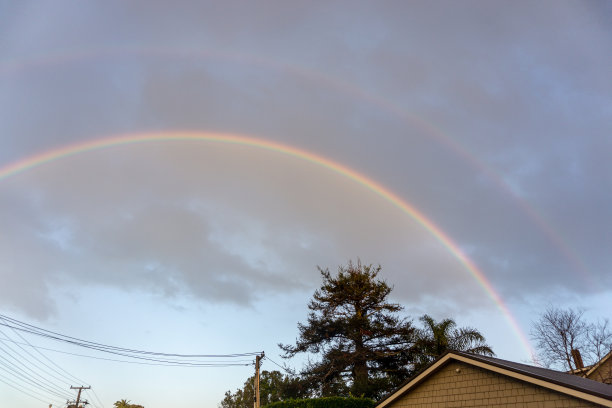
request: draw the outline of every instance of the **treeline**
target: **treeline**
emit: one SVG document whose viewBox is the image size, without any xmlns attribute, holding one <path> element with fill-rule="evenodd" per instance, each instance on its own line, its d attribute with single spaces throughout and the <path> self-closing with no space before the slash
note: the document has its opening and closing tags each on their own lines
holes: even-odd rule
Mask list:
<svg viewBox="0 0 612 408">
<path fill-rule="evenodd" d="M 318 356 L 318 360 L 308 362 L 298 374 L 284 374 L 278 371 L 262 371 L 260 378 L 260 398 L 262 406 L 275 402 L 290 399 L 321 397 L 351 396 L 378 399 L 448 350 L 455 350 L 488 355 L 495 355 L 480 331 L 469 327 L 457 327 L 455 321 L 449 318 L 438 321 L 427 315 L 420 316 L 418 326 L 411 320 L 400 315 L 403 309 L 402 305 L 388 301 L 392 287 L 378 277 L 381 266 L 365 265 L 359 262 L 339 267 L 337 274 L 332 274 L 329 270 L 319 268 L 322 278 L 322 285 L 314 294 L 308 306 L 309 312 L 306 322 L 298 324 L 299 334 L 295 344 L 278 344 L 284 353 L 283 357 L 290 358 L 301 353 Z M 224 400 L 219 404 L 223 408 L 252 408 L 254 395 L 252 376 L 244 382 L 244 387 L 233 392 L 227 390 Z"/>
<path fill-rule="evenodd" d="M 292 400 L 291 406 L 312 406 L 295 400 L 328 397 L 362 397 L 377 400 L 394 389 L 447 351 L 452 350 L 487 355 L 495 355 L 477 328 L 458 327 L 452 317 L 437 321 L 427 314 L 419 317 L 416 323 L 400 314 L 404 307 L 388 300 L 392 287 L 378 277 L 381 266 L 365 265 L 358 262 L 339 267 L 337 274 L 319 268 L 323 282 L 308 304 L 309 312 L 305 323 L 298 323 L 298 337 L 295 344 L 278 344 L 287 359 L 301 353 L 316 356 L 317 360 L 310 360 L 299 373 L 289 374 L 278 371 L 263 371 L 260 380 L 261 406 L 280 401 Z M 582 362 L 576 363 L 577 349 L 586 365 L 594 364 L 612 351 L 612 329 L 607 319 L 590 322 L 586 319 L 582 310 L 565 309 L 549 306 L 532 325 L 531 336 L 536 346 L 538 361 L 533 363 L 565 371 L 579 369 Z M 227 391 L 220 408 L 252 408 L 254 399 L 253 376 L 245 381 L 244 386 L 234 392 Z M 342 401 L 326 399 L 325 404 L 336 407 L 352 406 L 356 398 Z"/>
<path fill-rule="evenodd" d="M 375 404 L 373 400 L 366 398 L 342 397 L 321 397 L 323 398 L 311 399 L 295 399 L 276 402 L 266 405 L 266 408 L 374 408 Z"/>
</svg>

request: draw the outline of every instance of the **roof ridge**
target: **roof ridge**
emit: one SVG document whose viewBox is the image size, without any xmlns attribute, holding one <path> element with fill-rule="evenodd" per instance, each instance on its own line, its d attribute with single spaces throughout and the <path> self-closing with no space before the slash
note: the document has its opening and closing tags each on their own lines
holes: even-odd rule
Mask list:
<svg viewBox="0 0 612 408">
<path fill-rule="evenodd" d="M 612 406 L 608 401 L 612 401 L 612 386 L 604 383 L 559 371 L 498 358 L 457 351 L 447 351 L 421 371 L 403 383 L 394 390 L 385 396 L 378 402 L 378 406 L 383 407 L 423 381 L 438 370 L 447 365 L 449 361 L 458 361 L 465 364 L 469 364 L 498 373 L 498 374 L 513 377 L 521 381 L 531 382 L 536 385 L 585 400 L 607 401 L 604 406 Z"/>
<path fill-rule="evenodd" d="M 543 367 L 534 366 L 502 359 L 463 352 L 451 352 L 449 353 L 463 356 L 475 360 L 488 363 L 512 371 L 536 378 L 579 391 L 587 392 L 612 401 L 612 386 L 607 384 L 572 374 Z"/>
</svg>

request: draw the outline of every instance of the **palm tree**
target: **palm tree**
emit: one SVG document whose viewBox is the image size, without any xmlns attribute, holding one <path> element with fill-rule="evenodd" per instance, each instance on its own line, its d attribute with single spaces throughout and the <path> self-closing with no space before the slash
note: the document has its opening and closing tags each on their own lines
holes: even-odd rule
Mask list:
<svg viewBox="0 0 612 408">
<path fill-rule="evenodd" d="M 414 369 L 418 371 L 447 351 L 452 350 L 484 355 L 493 356 L 494 352 L 485 342 L 484 336 L 477 330 L 473 328 L 456 328 L 456 322 L 452 319 L 448 318 L 441 321 L 437 322 L 430 316 L 426 314 L 419 319 L 425 328 L 418 330 L 417 339 L 415 346 L 417 359 Z"/>
<path fill-rule="evenodd" d="M 141 405 L 135 404 L 131 404 L 129 400 L 123 399 L 119 401 L 117 401 L 112 405 L 116 408 L 145 408 Z"/>
<path fill-rule="evenodd" d="M 130 408 L 131 406 L 130 401 L 125 399 L 121 399 L 123 400 L 118 401 L 113 404 L 115 408 Z"/>
</svg>

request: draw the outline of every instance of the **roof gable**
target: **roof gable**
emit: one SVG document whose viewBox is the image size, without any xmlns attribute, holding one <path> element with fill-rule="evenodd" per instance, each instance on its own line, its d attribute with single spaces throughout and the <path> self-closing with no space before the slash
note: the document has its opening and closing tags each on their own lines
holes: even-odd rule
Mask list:
<svg viewBox="0 0 612 408">
<path fill-rule="evenodd" d="M 611 351 L 607 354 L 600 360 L 590 368 L 590 370 L 583 376 L 587 377 L 594 373 L 600 367 L 606 363 L 612 356 L 612 350 L 609 350 Z"/>
<path fill-rule="evenodd" d="M 577 376 L 556 371 L 495 358 L 458 352 L 447 352 L 420 373 L 406 382 L 396 390 L 383 399 L 376 408 L 383 408 L 402 396 L 429 378 L 433 374 L 452 361 L 458 361 L 529 383 L 573 397 L 610 407 L 612 407 L 612 386 Z"/>
</svg>

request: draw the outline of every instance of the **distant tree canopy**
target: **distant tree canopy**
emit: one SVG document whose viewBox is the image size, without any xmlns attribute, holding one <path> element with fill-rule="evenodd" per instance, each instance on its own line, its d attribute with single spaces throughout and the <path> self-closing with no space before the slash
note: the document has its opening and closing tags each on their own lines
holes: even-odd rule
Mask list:
<svg viewBox="0 0 612 408">
<path fill-rule="evenodd" d="M 322 397 L 324 398 L 308 399 L 299 399 L 276 402 L 267 405 L 263 408 L 374 408 L 376 402 L 371 399 L 348 397 Z"/>
<path fill-rule="evenodd" d="M 302 383 L 297 377 L 285 375 L 278 371 L 267 371 L 265 370 L 260 373 L 260 405 L 264 406 L 271 403 L 291 399 L 303 398 L 307 396 L 306 391 Z M 254 376 L 250 376 L 245 382 L 242 388 L 238 389 L 234 392 L 226 391 L 224 399 L 220 404 L 220 408 L 253 408 L 254 398 L 255 394 L 254 389 Z"/>
<path fill-rule="evenodd" d="M 117 401 L 112 405 L 116 408 L 145 408 L 141 405 L 135 404 L 130 404 L 130 401 L 125 399 L 124 399 Z"/>
</svg>

